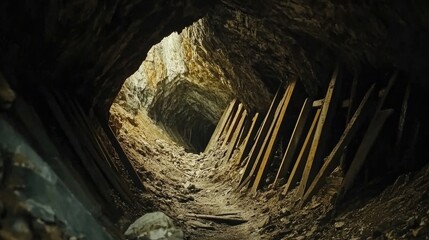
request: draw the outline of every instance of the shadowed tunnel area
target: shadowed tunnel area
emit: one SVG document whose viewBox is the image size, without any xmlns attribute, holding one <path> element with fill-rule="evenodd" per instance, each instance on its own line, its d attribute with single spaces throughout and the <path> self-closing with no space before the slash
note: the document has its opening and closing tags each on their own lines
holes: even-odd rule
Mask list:
<svg viewBox="0 0 429 240">
<path fill-rule="evenodd" d="M 429 5 L 424 1 L 361 2 L 325 0 L 316 2 L 303 0 L 273 1 L 250 0 L 106 1 L 62 1 L 20 2 L 5 0 L 0 5 L 0 239 L 92 239 L 403 239 L 427 239 L 429 235 L 429 188 L 427 104 L 429 55 Z"/>
</svg>

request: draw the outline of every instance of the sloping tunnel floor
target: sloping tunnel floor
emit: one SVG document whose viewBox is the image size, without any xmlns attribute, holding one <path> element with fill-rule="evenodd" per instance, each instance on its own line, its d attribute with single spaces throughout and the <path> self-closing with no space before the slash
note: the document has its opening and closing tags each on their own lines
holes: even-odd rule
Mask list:
<svg viewBox="0 0 429 240">
<path fill-rule="evenodd" d="M 255 194 L 237 190 L 241 167 L 234 164 L 234 156 L 228 163 L 221 160 L 227 149 L 218 148 L 213 152 L 197 154 L 189 153 L 172 141 L 141 111 L 136 116 L 132 116 L 118 105 L 114 104 L 111 109 L 110 124 L 116 132 L 119 141 L 141 177 L 146 187 L 146 192 L 141 196 L 148 207 L 147 211 L 162 211 L 174 219 L 175 223 L 183 229 L 186 239 L 352 239 L 429 239 L 429 167 L 427 166 L 418 172 L 399 176 L 395 182 L 385 188 L 382 182 L 376 180 L 352 191 L 342 203 L 334 203 L 336 189 L 341 182 L 341 175 L 337 170 L 329 177 L 326 185 L 312 201 L 301 209 L 295 207 L 294 191 L 282 196 L 282 188 L 272 189 L 263 189 Z M 249 221 L 236 225 L 232 225 L 196 218 L 188 214 L 206 214 L 221 215 L 235 214 Z M 119 227 L 124 230 L 138 217 L 134 211 L 124 216 Z"/>
</svg>

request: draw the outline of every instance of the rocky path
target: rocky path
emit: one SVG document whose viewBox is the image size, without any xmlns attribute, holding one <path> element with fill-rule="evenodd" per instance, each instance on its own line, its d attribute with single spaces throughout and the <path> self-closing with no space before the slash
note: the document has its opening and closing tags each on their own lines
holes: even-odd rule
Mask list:
<svg viewBox="0 0 429 240">
<path fill-rule="evenodd" d="M 119 225 L 124 229 L 136 219 L 145 213 L 155 211 L 161 211 L 170 216 L 185 233 L 185 239 L 194 240 L 226 240 L 299 239 L 429 239 L 429 166 L 415 173 L 399 176 L 395 182 L 384 189 L 381 184 L 367 185 L 361 191 L 351 192 L 348 200 L 340 205 L 335 205 L 335 195 L 342 178 L 340 172 L 335 172 L 327 179 L 327 183 L 308 205 L 297 209 L 293 191 L 283 196 L 281 189 L 264 189 L 254 194 L 236 191 L 241 170 L 232 162 L 221 162 L 226 149 L 218 149 L 206 154 L 194 154 L 185 152 L 183 148 L 175 144 L 170 140 L 143 115 L 139 114 L 131 120 L 123 119 L 120 129 L 117 133 L 118 138 L 143 180 L 146 190 L 139 198 L 141 208 L 130 210 Z M 187 214 L 198 214 L 212 215 L 232 213 L 249 221 L 235 225 L 190 216 Z M 373 186 L 377 193 L 369 194 Z M 122 114 L 122 119 L 127 116 Z"/>
<path fill-rule="evenodd" d="M 226 149 L 219 149 L 208 154 L 195 154 L 185 152 L 183 148 L 170 141 L 161 130 L 153 126 L 149 127 L 151 121 L 144 115 L 139 115 L 132 121 L 124 121 L 119 134 L 119 138 L 130 158 L 138 169 L 148 191 L 144 200 L 152 203 L 154 210 L 161 210 L 172 218 L 184 230 L 186 239 L 226 239 L 230 240 L 237 239 L 263 239 L 258 231 L 267 220 L 263 218 L 261 212 L 262 206 L 256 201 L 244 198 L 241 193 L 235 190 L 237 176 L 233 176 L 237 173 L 234 164 L 221 161 Z M 240 224 L 232 224 L 221 221 L 214 221 L 191 216 L 188 214 L 221 215 L 225 217 L 235 217 L 248 221 Z M 138 126 L 145 126 L 145 128 L 138 128 Z"/>
</svg>

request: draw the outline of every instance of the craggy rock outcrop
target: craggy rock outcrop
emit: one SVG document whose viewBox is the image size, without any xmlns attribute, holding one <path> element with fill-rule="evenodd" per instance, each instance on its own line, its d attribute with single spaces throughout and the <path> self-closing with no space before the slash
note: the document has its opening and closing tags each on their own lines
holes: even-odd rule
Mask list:
<svg viewBox="0 0 429 240">
<path fill-rule="evenodd" d="M 211 51 L 200 44 L 192 42 L 198 40 L 204 30 L 200 21 L 184 30 L 181 35 L 174 33 L 164 39 L 150 50 L 146 59 L 137 72 L 127 79 L 116 101 L 130 113 L 136 114 L 138 110 L 145 109 L 155 121 L 167 131 L 173 139 L 185 146 L 190 146 L 196 150 L 201 151 L 205 146 L 218 119 L 226 105 L 232 99 L 233 93 L 228 84 L 232 81 L 227 79 L 221 66 L 226 66 L 224 57 L 212 58 L 215 54 L 211 54 Z"/>
<path fill-rule="evenodd" d="M 425 80 L 425 71 L 428 67 L 429 47 L 427 43 L 429 39 L 429 18 L 427 14 L 428 6 L 425 1 L 413 1 L 409 2 L 397 1 L 360 2 L 327 0 L 315 2 L 304 0 L 282 1 L 260 1 L 224 0 L 222 5 L 212 11 L 207 20 L 213 30 L 217 41 L 225 43 L 230 53 L 228 58 L 234 66 L 252 65 L 254 71 L 258 72 L 261 79 L 268 86 L 277 81 L 282 81 L 292 76 L 299 76 L 304 83 L 309 94 L 314 96 L 324 88 L 336 61 L 340 61 L 355 71 L 367 71 L 374 68 L 381 69 L 397 68 L 412 75 L 416 78 L 421 85 L 428 86 Z"/>
</svg>

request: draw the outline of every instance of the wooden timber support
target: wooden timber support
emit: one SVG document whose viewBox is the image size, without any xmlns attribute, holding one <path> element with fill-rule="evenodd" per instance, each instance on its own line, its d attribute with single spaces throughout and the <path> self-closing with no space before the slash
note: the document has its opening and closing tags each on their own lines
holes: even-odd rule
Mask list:
<svg viewBox="0 0 429 240">
<path fill-rule="evenodd" d="M 345 194 L 353 184 L 354 180 L 362 166 L 368 154 L 375 142 L 385 122 L 389 116 L 393 113 L 394 109 L 389 109 L 387 110 L 383 110 L 377 113 L 376 114 L 370 124 L 352 162 L 351 165 L 344 178 L 338 194 L 338 200 L 341 200 Z"/>
<path fill-rule="evenodd" d="M 237 142 L 239 138 L 239 134 L 241 133 L 244 123 L 247 117 L 247 112 L 248 111 L 244 110 L 241 115 L 241 117 L 233 134 L 229 144 L 228 147 L 225 157 L 226 160 L 229 160 L 235 148 Z M 238 111 L 237 114 L 238 116 Z"/>
<path fill-rule="evenodd" d="M 273 121 L 275 114 L 275 109 L 281 100 L 280 95 L 281 97 L 280 91 L 282 91 L 283 86 L 280 86 L 277 92 L 274 97 L 269 109 L 259 129 L 254 143 L 249 153 L 247 162 L 245 168 L 245 170 L 242 175 L 239 184 L 239 188 L 241 188 L 244 184 L 244 182 L 248 181 L 248 177 L 251 172 L 253 166 L 257 157 L 258 151 L 258 149 L 262 149 L 261 148 L 264 138 L 268 132 L 269 128 L 269 124 Z"/>
<path fill-rule="evenodd" d="M 243 162 L 244 158 L 244 157 L 248 155 L 250 150 L 252 146 L 250 141 L 254 139 L 256 135 L 257 131 L 257 125 L 259 121 L 259 113 L 256 113 L 253 118 L 249 129 L 245 138 L 244 139 L 242 144 L 241 144 L 237 159 L 237 164 L 241 164 Z"/>
<path fill-rule="evenodd" d="M 281 178 L 285 177 L 286 174 L 295 157 L 295 153 L 299 146 L 304 130 L 306 124 L 311 111 L 312 105 L 312 101 L 307 98 L 304 102 L 300 113 L 292 134 L 289 141 L 286 151 L 283 157 L 273 185 L 276 186 L 278 185 Z"/>
<path fill-rule="evenodd" d="M 296 186 L 298 181 L 302 176 L 302 174 L 311 145 L 311 143 L 313 139 L 316 127 L 317 124 L 320 116 L 321 109 L 319 108 L 316 112 L 314 116 L 313 121 L 309 129 L 306 137 L 302 146 L 299 154 L 296 160 L 293 168 L 290 174 L 287 182 L 283 191 L 283 194 L 285 194 Z"/>
<path fill-rule="evenodd" d="M 306 192 L 303 197 L 300 204 L 301 206 L 311 199 L 312 196 L 319 190 L 325 179 L 339 164 L 340 157 L 342 156 L 343 151 L 348 144 L 354 136 L 357 131 L 365 121 L 367 117 L 371 112 L 371 108 L 373 101 L 372 99 L 375 85 L 373 84 L 367 92 L 361 102 L 358 108 L 355 112 L 343 133 L 339 141 L 324 162 L 322 167 Z"/>
<path fill-rule="evenodd" d="M 261 184 L 261 180 L 262 180 L 266 173 L 266 169 L 270 162 L 273 151 L 273 148 L 278 139 L 280 129 L 283 124 L 283 120 L 285 116 L 287 109 L 290 109 L 290 102 L 296 86 L 297 81 L 295 80 L 290 82 L 283 101 L 282 106 L 278 115 L 274 120 L 271 125 L 270 129 L 270 133 L 265 137 L 264 144 L 267 144 L 264 154 L 257 172 L 255 177 L 251 191 L 254 192 L 259 188 Z M 262 154 L 263 149 L 261 149 Z"/>
<path fill-rule="evenodd" d="M 335 107 L 338 103 L 338 96 L 341 88 L 340 87 L 341 80 L 340 73 L 340 68 L 338 64 L 337 64 L 328 87 L 326 95 L 324 99 L 320 116 L 319 120 L 312 143 L 309 154 L 299 187 L 297 193 L 296 198 L 302 198 L 309 185 L 314 178 L 318 171 L 322 162 L 322 158 L 325 151 L 325 146 L 329 128 Z"/>
<path fill-rule="evenodd" d="M 366 158 L 378 135 L 387 118 L 391 115 L 393 110 L 389 110 L 383 111 L 381 110 L 388 95 L 398 75 L 398 70 L 392 76 L 389 81 L 386 88 L 380 92 L 380 98 L 378 101 L 376 108 L 375 113 L 369 124 L 368 128 L 361 142 L 349 168 L 344 178 L 338 194 L 338 201 L 340 201 L 348 190 L 349 190 L 366 159 Z"/>
<path fill-rule="evenodd" d="M 237 101 L 235 98 L 228 106 L 223 113 L 208 143 L 205 149 L 205 152 L 207 152 L 213 148 L 215 144 L 219 141 L 219 139 L 222 135 L 223 131 L 224 132 L 229 119 L 236 105 Z"/>
<path fill-rule="evenodd" d="M 221 146 L 224 147 L 228 144 L 229 144 L 234 133 L 236 132 L 238 124 L 239 124 L 239 119 L 240 119 L 242 114 L 243 114 L 244 109 L 242 104 L 240 103 L 238 106 L 238 108 L 230 124 L 227 132 Z"/>
</svg>

